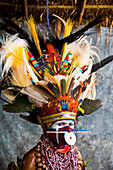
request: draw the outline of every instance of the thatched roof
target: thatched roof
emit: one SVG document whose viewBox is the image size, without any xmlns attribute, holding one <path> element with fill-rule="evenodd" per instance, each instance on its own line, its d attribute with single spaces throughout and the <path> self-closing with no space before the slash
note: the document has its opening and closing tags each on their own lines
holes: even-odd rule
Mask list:
<svg viewBox="0 0 113 170">
<path fill-rule="evenodd" d="M 105 22 L 101 23 L 105 26 L 109 26 L 112 27 L 113 25 L 113 1 L 111 0 L 95 0 L 89 1 L 85 0 L 79 1 L 81 0 L 60 0 L 62 1 L 56 0 L 51 0 L 53 1 L 49 1 L 49 8 L 50 20 L 52 20 L 52 14 L 56 14 L 63 18 L 65 21 L 71 14 L 74 19 L 76 24 L 77 25 L 81 25 L 79 24 L 85 25 L 94 18 L 99 15 L 102 16 L 105 20 Z M 13 19 L 17 20 L 21 18 L 21 19 L 29 16 L 32 14 L 36 21 L 37 22 L 45 22 L 46 20 L 46 0 L 35 0 L 37 1 L 29 0 L 1 0 L 0 3 L 0 9 L 1 13 L 0 14 L 0 18 L 6 18 Z"/>
</svg>

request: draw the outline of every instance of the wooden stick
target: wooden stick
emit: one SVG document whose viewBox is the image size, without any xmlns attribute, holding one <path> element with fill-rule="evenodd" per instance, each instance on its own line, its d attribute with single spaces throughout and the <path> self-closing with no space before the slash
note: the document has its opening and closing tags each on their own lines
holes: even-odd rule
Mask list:
<svg viewBox="0 0 113 170">
<path fill-rule="evenodd" d="M 43 133 L 46 134 L 47 129 L 46 128 L 44 124 L 43 124 L 39 115 L 37 117 L 40 124 L 43 130 Z"/>
</svg>

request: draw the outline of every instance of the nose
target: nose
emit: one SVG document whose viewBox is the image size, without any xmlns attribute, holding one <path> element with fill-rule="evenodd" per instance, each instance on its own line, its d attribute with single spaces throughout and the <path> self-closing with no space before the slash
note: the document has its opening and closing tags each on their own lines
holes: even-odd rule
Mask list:
<svg viewBox="0 0 113 170">
<path fill-rule="evenodd" d="M 65 129 L 66 131 L 71 132 L 75 130 L 70 127 L 71 126 L 66 126 Z"/>
</svg>

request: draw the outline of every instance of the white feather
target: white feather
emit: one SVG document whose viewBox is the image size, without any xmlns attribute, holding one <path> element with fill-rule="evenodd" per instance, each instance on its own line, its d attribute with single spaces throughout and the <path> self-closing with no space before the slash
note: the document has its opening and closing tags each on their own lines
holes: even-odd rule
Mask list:
<svg viewBox="0 0 113 170">
<path fill-rule="evenodd" d="M 94 95 L 96 95 L 95 91 L 95 87 L 97 80 L 94 72 L 92 75 L 90 84 L 88 84 L 85 91 L 81 94 L 80 98 L 83 100 L 86 98 L 94 99 L 96 96 Z"/>
<path fill-rule="evenodd" d="M 27 42 L 24 40 L 19 38 L 17 33 L 16 35 L 15 35 L 11 37 L 12 36 L 7 36 L 5 41 L 4 39 L 4 44 L 5 44 L 0 52 L 1 56 L 1 64 L 4 64 L 2 75 L 3 77 L 4 75 L 4 73 L 8 73 L 9 70 L 12 65 L 13 62 L 15 57 L 20 58 L 17 56 L 17 52 L 15 55 L 15 48 L 17 51 L 18 47 L 27 48 L 28 46 Z M 6 58 L 8 54 L 10 55 L 8 56 L 10 57 Z M 19 53 L 18 54 L 19 56 Z"/>
<path fill-rule="evenodd" d="M 3 62 L 4 61 L 6 56 L 7 56 L 7 54 L 12 52 L 13 53 L 14 53 L 14 49 L 18 47 L 19 46 L 20 47 L 27 48 L 28 46 L 27 42 L 24 40 L 19 38 L 18 35 L 19 34 L 16 34 L 11 37 L 7 36 L 5 43 L 4 41 L 5 46 L 4 44 L 2 51 L 1 52 L 1 62 Z"/>
<path fill-rule="evenodd" d="M 60 84 L 60 80 L 62 79 L 65 79 L 67 83 L 67 80 L 69 76 L 57 75 L 53 76 L 56 78 L 54 79 L 57 79 Z"/>
<path fill-rule="evenodd" d="M 99 57 L 97 53 L 97 48 L 93 46 L 91 46 L 91 41 L 90 44 L 86 38 L 87 38 L 86 36 L 82 38 L 77 41 L 70 44 L 66 46 L 65 55 L 66 57 L 66 55 L 70 50 L 72 54 L 72 56 L 71 54 L 69 60 L 71 61 L 73 58 L 77 58 L 78 57 L 77 61 L 78 60 L 75 66 L 77 67 L 77 66 L 81 68 L 82 67 L 85 65 L 88 65 L 90 57 L 93 59 L 94 59 L 95 55 L 98 59 L 99 61 Z"/>
<path fill-rule="evenodd" d="M 7 60 L 4 65 L 2 73 L 2 78 L 6 72 L 7 74 L 9 70 L 12 65 L 13 61 L 12 57 L 13 58 L 12 54 Z"/>
</svg>

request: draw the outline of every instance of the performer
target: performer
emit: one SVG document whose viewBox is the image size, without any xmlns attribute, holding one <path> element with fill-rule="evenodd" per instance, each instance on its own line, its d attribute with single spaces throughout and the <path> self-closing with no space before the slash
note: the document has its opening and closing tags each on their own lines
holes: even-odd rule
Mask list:
<svg viewBox="0 0 113 170">
<path fill-rule="evenodd" d="M 8 103 L 3 106 L 3 111 L 17 113 L 28 112 L 30 116 L 27 116 L 20 114 L 20 117 L 32 123 L 39 124 L 42 126 L 44 133 L 39 140 L 37 145 L 28 152 L 25 155 L 22 160 L 18 159 L 17 163 L 13 163 L 9 164 L 8 169 L 14 169 L 33 170 L 38 169 L 63 170 L 81 170 L 85 169 L 86 165 L 82 158 L 80 153 L 75 146 L 76 139 L 74 127 L 76 128 L 77 117 L 85 114 L 89 114 L 96 110 L 101 106 L 101 102 L 99 99 L 95 99 L 96 95 L 95 85 L 97 81 L 95 73 L 99 68 L 111 61 L 113 57 L 111 56 L 99 63 L 95 64 L 93 63 L 94 59 L 98 55 L 91 45 L 87 40 L 87 35 L 85 31 L 102 21 L 97 19 L 96 19 L 80 30 L 71 35 L 71 33 L 73 22 L 69 18 L 65 24 L 64 35 L 64 39 L 56 39 L 51 36 L 45 40 L 44 37 L 37 33 L 33 18 L 31 17 L 28 21 L 29 30 L 31 35 L 30 36 L 15 24 L 7 20 L 1 21 L 0 28 L 13 35 L 6 38 L 6 40 L 2 46 L 1 52 L 2 68 L 3 66 L 1 85 L 0 87 L 4 94 L 11 101 L 11 103 L 2 98 L 0 98 Z"/>
</svg>

